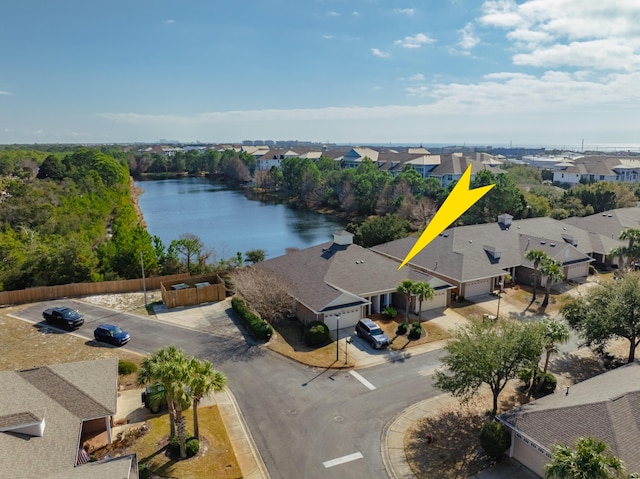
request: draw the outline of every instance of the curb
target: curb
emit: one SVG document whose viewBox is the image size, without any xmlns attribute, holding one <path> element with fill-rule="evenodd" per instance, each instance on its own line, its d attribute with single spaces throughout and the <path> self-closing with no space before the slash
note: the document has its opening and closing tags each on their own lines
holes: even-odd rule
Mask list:
<svg viewBox="0 0 640 479">
<path fill-rule="evenodd" d="M 394 418 L 385 424 L 382 431 L 381 438 L 381 455 L 383 463 L 387 473 L 391 479 L 418 479 L 410 467 L 406 457 L 404 446 L 404 439 L 406 432 L 415 421 L 438 411 L 441 407 L 450 402 L 456 400 L 447 394 L 442 394 L 416 403 L 406 408 Z"/>
<path fill-rule="evenodd" d="M 251 461 L 255 464 L 255 469 L 251 471 L 246 471 L 241 468 L 243 476 L 248 479 L 270 479 L 270 475 L 259 452 L 254 440 L 240 411 L 235 397 L 229 388 L 225 388 L 223 393 L 228 397 L 230 406 L 233 410 L 232 415 L 235 421 L 240 428 L 243 436 L 246 441 L 246 445 L 250 452 L 250 456 L 255 460 Z M 237 456 L 242 455 L 237 451 L 234 443 L 234 451 Z M 223 417 L 223 421 L 228 430 L 227 424 Z"/>
</svg>

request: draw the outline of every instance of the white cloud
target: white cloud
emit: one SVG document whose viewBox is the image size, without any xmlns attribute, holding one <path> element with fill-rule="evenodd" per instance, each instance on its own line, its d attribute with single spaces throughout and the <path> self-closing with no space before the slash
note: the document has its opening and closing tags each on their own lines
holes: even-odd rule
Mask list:
<svg viewBox="0 0 640 479">
<path fill-rule="evenodd" d="M 517 65 L 529 65 L 543 67 L 559 67 L 563 66 L 589 68 L 596 70 L 617 70 L 636 71 L 640 69 L 640 50 L 627 43 L 624 44 L 614 38 L 579 42 L 572 42 L 568 44 L 556 44 L 543 48 L 538 48 L 529 53 L 515 54 L 512 61 Z"/>
<path fill-rule="evenodd" d="M 415 13 L 415 9 L 413 8 L 398 8 L 400 9 L 396 9 L 395 12 L 409 16 L 413 16 Z"/>
<path fill-rule="evenodd" d="M 506 39 L 512 41 L 515 52 L 513 58 L 514 64 L 547 68 L 576 67 L 597 70 L 635 71 L 640 69 L 640 3 L 636 1 L 622 0 L 526 0 L 518 4 L 513 0 L 489 0 L 484 2 L 480 23 L 486 26 L 507 29 Z"/>
<path fill-rule="evenodd" d="M 334 35 L 323 35 L 322 39 L 330 40 L 335 38 Z"/>
<path fill-rule="evenodd" d="M 8 91 L 6 91 L 0 90 L 0 95 L 11 95 L 14 94 Z"/>
<path fill-rule="evenodd" d="M 177 22 L 173 19 L 168 19 L 163 22 L 167 25 L 175 24 Z"/>
<path fill-rule="evenodd" d="M 413 36 L 407 36 L 403 39 L 397 40 L 393 43 L 400 46 L 406 48 L 419 48 L 425 44 L 430 44 L 435 42 L 436 40 L 422 33 L 419 33 Z"/>
<path fill-rule="evenodd" d="M 353 11 L 352 14 L 352 16 L 357 17 L 361 16 L 359 15 L 361 14 L 357 11 Z"/>
<path fill-rule="evenodd" d="M 424 75 L 420 73 L 419 74 L 415 74 L 409 77 L 408 80 L 411 81 L 424 81 L 425 79 Z"/>
<path fill-rule="evenodd" d="M 340 15 L 341 14 L 335 11 L 328 11 L 326 15 L 329 17 L 339 17 Z"/>
<path fill-rule="evenodd" d="M 371 48 L 371 51 L 373 55 L 381 58 L 386 58 L 390 57 L 390 53 L 381 51 L 380 49 L 376 48 Z"/>
<path fill-rule="evenodd" d="M 472 23 L 467 23 L 463 29 L 457 31 L 460 36 L 460 40 L 457 45 L 464 51 L 467 52 L 478 44 L 480 41 L 479 37 L 475 35 L 474 28 Z"/>
</svg>

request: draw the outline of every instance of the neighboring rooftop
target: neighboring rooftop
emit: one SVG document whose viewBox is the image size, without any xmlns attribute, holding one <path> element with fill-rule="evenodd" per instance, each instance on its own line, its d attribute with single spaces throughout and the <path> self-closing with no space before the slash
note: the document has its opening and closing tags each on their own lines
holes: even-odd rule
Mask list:
<svg viewBox="0 0 640 479">
<path fill-rule="evenodd" d="M 117 358 L 51 365 L 20 371 L 0 371 L 0 387 L 3 392 L 0 396 L 0 475 L 3 479 L 32 477 L 105 479 L 137 477 L 137 465 L 130 455 L 115 463 L 105 462 L 75 466 L 81 439 L 83 421 L 106 418 L 115 414 L 117 406 Z"/>
</svg>

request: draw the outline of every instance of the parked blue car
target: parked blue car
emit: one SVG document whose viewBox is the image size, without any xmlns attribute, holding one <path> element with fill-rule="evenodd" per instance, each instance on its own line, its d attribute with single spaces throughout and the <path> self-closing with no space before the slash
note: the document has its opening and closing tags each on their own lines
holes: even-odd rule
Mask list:
<svg viewBox="0 0 640 479">
<path fill-rule="evenodd" d="M 94 331 L 94 337 L 96 341 L 106 342 L 117 346 L 121 346 L 127 343 L 130 339 L 130 334 L 117 326 L 109 324 L 100 324 Z"/>
</svg>

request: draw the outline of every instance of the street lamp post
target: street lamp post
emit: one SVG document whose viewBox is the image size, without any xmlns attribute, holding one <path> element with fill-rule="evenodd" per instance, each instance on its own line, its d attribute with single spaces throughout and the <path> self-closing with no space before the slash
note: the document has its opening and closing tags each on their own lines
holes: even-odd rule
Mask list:
<svg viewBox="0 0 640 479">
<path fill-rule="evenodd" d="M 498 284 L 499 285 L 498 296 L 498 303 L 497 308 L 496 319 L 499 319 L 499 315 L 500 305 L 501 296 L 503 285 L 503 280 L 501 279 Z"/>
<path fill-rule="evenodd" d="M 336 361 L 340 360 L 339 359 L 339 323 L 340 315 L 336 315 Z"/>
<path fill-rule="evenodd" d="M 144 302 L 146 308 L 147 306 L 147 301 L 146 284 L 144 266 L 143 257 L 143 253 L 141 250 L 140 254 L 140 258 L 142 274 L 143 289 L 144 295 Z"/>
</svg>

